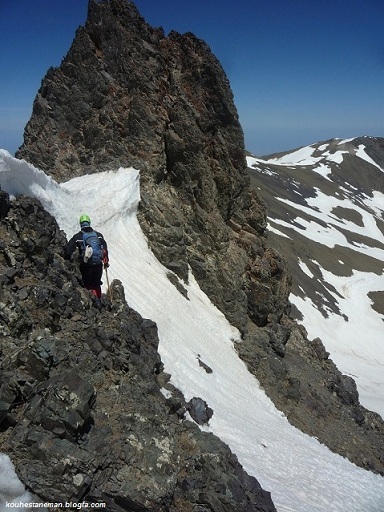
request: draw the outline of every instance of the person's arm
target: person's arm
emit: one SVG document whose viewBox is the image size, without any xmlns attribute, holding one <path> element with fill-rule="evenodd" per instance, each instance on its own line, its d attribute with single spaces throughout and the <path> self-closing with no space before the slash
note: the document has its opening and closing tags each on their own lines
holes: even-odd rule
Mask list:
<svg viewBox="0 0 384 512">
<path fill-rule="evenodd" d="M 103 262 L 104 268 L 110 267 L 109 266 L 109 259 L 107 243 L 101 233 L 98 233 L 98 235 L 100 239 L 103 250 Z"/>
<path fill-rule="evenodd" d="M 75 234 L 65 246 L 64 249 L 64 258 L 70 260 L 73 253 L 76 249 L 77 248 L 77 244 L 76 242 L 78 238 L 78 234 Z"/>
</svg>

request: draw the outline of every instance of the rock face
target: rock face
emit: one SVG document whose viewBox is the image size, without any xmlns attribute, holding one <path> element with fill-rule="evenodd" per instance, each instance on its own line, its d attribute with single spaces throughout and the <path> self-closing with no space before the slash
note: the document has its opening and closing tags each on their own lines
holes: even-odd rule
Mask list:
<svg viewBox="0 0 384 512">
<path fill-rule="evenodd" d="M 274 329 L 258 328 L 251 324 L 247 335 L 243 341 L 237 345 L 238 353 L 246 363 L 249 369 L 259 380 L 262 386 L 278 408 L 284 412 L 291 424 L 319 440 L 333 451 L 347 458 L 361 467 L 384 475 L 384 423 L 379 414 L 370 411 L 361 406 L 354 380 L 340 372 L 330 358 L 319 338 L 308 340 L 306 330 L 284 315 L 280 324 L 276 324 Z M 275 352 L 272 357 L 271 348 Z"/>
<path fill-rule="evenodd" d="M 353 385 L 323 355 L 324 349 L 320 341 L 309 344 L 306 335 L 290 318 L 288 298 L 291 280 L 286 264 L 277 252 L 270 248 L 265 237 L 266 219 L 265 207 L 251 188 L 245 160 L 243 135 L 228 81 L 220 65 L 206 44 L 191 34 L 164 33 L 147 25 L 133 4 L 124 0 L 90 0 L 86 25 L 79 29 L 70 50 L 59 68 L 49 70 L 35 99 L 32 116 L 25 130 L 24 143 L 17 154 L 61 181 L 80 175 L 123 166 L 135 166 L 141 170 L 141 197 L 140 222 L 153 251 L 162 263 L 187 281 L 190 267 L 201 287 L 215 304 L 243 334 L 243 343 L 238 345 L 238 351 L 278 406 L 302 429 L 361 466 L 384 473 L 384 455 L 382 449 L 383 424 L 379 418 L 360 407 Z M 73 414 L 84 419 L 79 436 L 86 435 L 90 424 L 87 415 L 93 399 L 84 387 L 80 411 L 74 409 Z M 334 433 L 344 421 L 347 434 L 356 441 L 351 448 L 343 437 Z M 102 353 L 109 350 L 99 330 L 94 336 Z M 109 385 L 125 389 L 115 375 Z M 66 428 L 53 418 L 51 423 L 60 431 Z M 316 375 L 315 386 L 310 375 L 314 367 Z M 199 479 L 193 484 L 184 484 L 190 491 Z M 64 439 L 75 434 L 65 431 Z M 109 355 L 110 365 L 114 367 L 113 356 Z M 127 419 L 129 425 L 139 420 Z M 45 395 L 42 387 L 38 399 Z"/>
<path fill-rule="evenodd" d="M 1 332 L 0 449 L 10 455 L 23 482 L 45 502 L 104 502 L 110 512 L 139 511 L 276 511 L 268 493 L 262 490 L 256 479 L 247 475 L 226 445 L 213 435 L 201 432 L 195 423 L 185 420 L 184 414 L 188 406 L 182 395 L 169 384 L 157 350 L 158 342 L 156 325 L 150 320 L 142 318 L 125 303 L 123 286 L 117 281 L 113 282 L 113 305 L 104 297 L 107 307 L 100 312 L 92 307 L 86 291 L 80 287 L 77 266 L 60 257 L 65 239 L 54 220 L 35 199 L 21 197 L 11 203 L 5 192 L 0 192 L 1 224 L 0 266 L 1 270 L 0 303 Z"/>
<path fill-rule="evenodd" d="M 86 173 L 132 165 L 141 170 L 141 223 L 155 253 L 164 264 L 187 281 L 189 265 L 202 288 L 235 325 L 244 331 L 248 312 L 258 325 L 266 325 L 269 312 L 280 316 L 287 305 L 289 277 L 281 258 L 271 250 L 265 251 L 264 231 L 266 224 L 265 208 L 251 191 L 245 158 L 243 134 L 228 81 L 221 66 L 206 44 L 191 34 L 181 35 L 175 32 L 166 37 L 161 29 L 153 29 L 142 19 L 133 4 L 125 0 L 91 1 L 86 26 L 79 29 L 71 48 L 59 68 L 49 70 L 35 99 L 32 116 L 25 130 L 24 143 L 17 155 L 49 173 L 59 182 Z"/>
</svg>

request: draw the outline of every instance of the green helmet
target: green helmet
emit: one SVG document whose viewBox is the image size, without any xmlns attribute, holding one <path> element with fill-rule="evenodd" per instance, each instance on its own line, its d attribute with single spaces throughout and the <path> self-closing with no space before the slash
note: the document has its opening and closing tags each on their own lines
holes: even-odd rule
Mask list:
<svg viewBox="0 0 384 512">
<path fill-rule="evenodd" d="M 81 226 L 83 226 L 83 224 L 87 223 L 87 225 L 89 225 L 91 224 L 90 217 L 88 215 L 85 214 L 81 215 L 81 216 L 79 221 Z"/>
</svg>

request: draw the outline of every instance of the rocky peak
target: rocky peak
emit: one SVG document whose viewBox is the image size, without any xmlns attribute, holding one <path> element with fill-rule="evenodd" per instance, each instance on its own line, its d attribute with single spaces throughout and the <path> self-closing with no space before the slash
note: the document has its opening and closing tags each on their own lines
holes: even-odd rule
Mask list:
<svg viewBox="0 0 384 512">
<path fill-rule="evenodd" d="M 133 3 L 123 0 L 91 1 L 86 24 L 78 30 L 72 46 L 59 68 L 49 70 L 36 97 L 32 117 L 25 130 L 25 141 L 18 154 L 54 176 L 59 181 L 84 173 L 90 173 L 118 166 L 135 166 L 141 169 L 151 169 L 158 181 L 168 177 L 175 183 L 187 179 L 194 180 L 189 171 L 193 168 L 192 161 L 218 147 L 226 150 L 227 172 L 233 167 L 246 177 L 242 133 L 229 84 L 219 63 L 205 43 L 189 33 L 183 35 L 173 32 L 166 38 L 162 29 L 151 28 L 139 14 Z"/>
<path fill-rule="evenodd" d="M 133 4 L 125 0 L 97 1 L 90 0 L 87 23 L 78 30 L 70 50 L 59 68 L 49 70 L 35 99 L 32 116 L 25 130 L 24 142 L 17 155 L 44 170 L 60 181 L 79 175 L 124 166 L 134 166 L 141 170 L 141 201 L 140 221 L 156 255 L 166 266 L 187 280 L 190 265 L 202 287 L 230 320 L 242 330 L 246 328 L 247 309 L 251 310 L 255 321 L 265 325 L 270 307 L 279 317 L 287 304 L 289 278 L 283 263 L 273 251 L 266 252 L 263 234 L 266 224 L 265 208 L 250 190 L 244 151 L 243 135 L 228 80 L 221 66 L 206 43 L 189 33 L 183 35 L 173 32 L 165 36 L 163 30 L 150 27 L 142 18 Z"/>
</svg>

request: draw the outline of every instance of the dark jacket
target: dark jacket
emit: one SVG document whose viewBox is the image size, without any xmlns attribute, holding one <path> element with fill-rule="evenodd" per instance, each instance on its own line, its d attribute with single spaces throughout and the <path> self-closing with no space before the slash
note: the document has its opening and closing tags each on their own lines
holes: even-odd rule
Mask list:
<svg viewBox="0 0 384 512">
<path fill-rule="evenodd" d="M 90 232 L 94 231 L 92 227 L 85 227 L 71 238 L 64 248 L 64 259 L 71 259 L 72 254 L 78 249 L 78 253 L 80 256 L 83 252 L 84 247 L 83 240 L 83 233 Z M 108 263 L 108 251 L 107 244 L 102 234 L 96 231 L 98 237 L 102 246 L 104 255 L 104 263 Z M 81 259 L 80 265 L 84 264 Z"/>
</svg>

